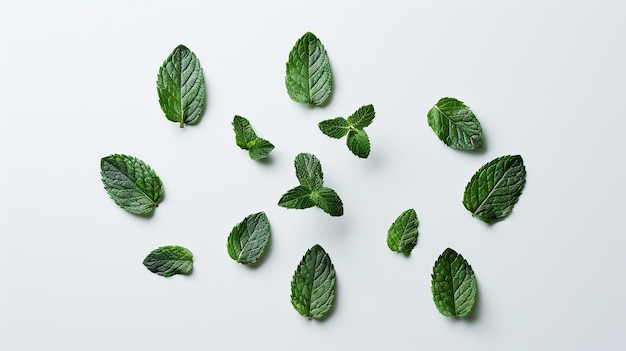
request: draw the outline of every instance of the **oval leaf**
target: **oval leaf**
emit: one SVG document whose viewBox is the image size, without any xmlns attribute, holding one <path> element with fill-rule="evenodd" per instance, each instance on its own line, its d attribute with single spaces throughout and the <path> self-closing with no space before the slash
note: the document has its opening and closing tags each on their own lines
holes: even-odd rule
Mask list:
<svg viewBox="0 0 626 351">
<path fill-rule="evenodd" d="M 259 160 L 268 157 L 271 152 L 274 148 L 274 145 L 270 142 L 264 139 L 258 137 L 249 143 L 248 144 L 249 153 L 249 157 L 254 160 Z"/>
<path fill-rule="evenodd" d="M 357 129 L 363 129 L 371 124 L 375 116 L 375 111 L 373 105 L 369 104 L 370 105 L 365 105 L 361 107 L 347 119 L 348 123 L 352 126 Z"/>
<path fill-rule="evenodd" d="M 350 128 L 348 122 L 344 117 L 338 117 L 334 119 L 325 120 L 317 124 L 322 133 L 330 137 L 338 139 L 341 138 L 347 134 Z"/>
<path fill-rule="evenodd" d="M 285 80 L 288 93 L 291 99 L 300 103 L 305 103 L 311 106 L 317 106 L 323 104 L 331 94 L 332 88 L 332 76 L 328 56 L 321 42 L 314 34 L 308 32 L 299 38 L 289 54 L 289 58 L 286 64 L 286 76 Z"/>
<path fill-rule="evenodd" d="M 199 120 L 204 109 L 206 91 L 203 73 L 200 63 L 195 54 L 183 45 L 178 45 L 167 58 L 162 65 L 159 70 L 157 82 L 157 87 L 160 105 L 167 119 L 174 122 L 178 122 L 181 128 L 186 124 L 196 124 Z"/>
<path fill-rule="evenodd" d="M 270 225 L 265 212 L 258 212 L 245 217 L 243 221 L 237 224 L 232 230 L 228 238 L 227 245 L 228 254 L 233 260 L 246 265 L 255 263 L 261 256 L 264 252 L 270 237 Z"/>
<path fill-rule="evenodd" d="M 418 229 L 419 221 L 417 217 L 415 209 L 408 209 L 398 216 L 397 218 L 388 230 L 387 240 L 387 244 L 390 249 L 395 252 L 401 253 L 408 256 L 417 243 L 418 235 Z"/>
<path fill-rule="evenodd" d="M 190 274 L 193 267 L 193 254 L 187 249 L 180 246 L 164 246 L 154 250 L 144 259 L 143 264 L 152 272 L 165 277 L 169 277 L 176 274 Z"/>
<path fill-rule="evenodd" d="M 305 253 L 294 274 L 291 283 L 291 302 L 293 306 L 303 317 L 319 319 L 323 317 L 331 308 L 333 303 L 335 291 L 335 270 L 329 256 L 320 245 L 315 245 Z"/>
<path fill-rule="evenodd" d="M 282 196 L 278 203 L 279 206 L 287 208 L 298 209 L 304 209 L 309 208 L 315 206 L 315 203 L 311 199 L 311 189 L 305 186 L 300 185 L 293 188 L 288 191 L 284 194 Z"/>
<path fill-rule="evenodd" d="M 355 155 L 361 158 L 366 158 L 369 156 L 371 148 L 369 138 L 367 134 L 364 130 L 360 129 L 351 129 L 347 137 L 347 146 L 350 151 Z"/>
<path fill-rule="evenodd" d="M 522 192 L 525 182 L 526 172 L 522 157 L 518 155 L 507 155 L 495 159 L 482 166 L 473 176 L 466 186 L 464 194 L 463 203 L 466 209 L 470 211 L 472 215 L 487 223 L 491 223 L 503 219 L 510 213 L 517 202 Z"/>
<path fill-rule="evenodd" d="M 452 249 L 448 248 L 440 255 L 433 268 L 432 281 L 432 293 L 435 304 L 440 313 L 445 316 L 464 317 L 470 313 L 474 305 L 477 292 L 477 285 L 475 276 L 471 267 L 463 257 Z"/>
<path fill-rule="evenodd" d="M 107 192 L 117 205 L 129 212 L 135 214 L 143 215 L 151 213 L 158 204 L 163 195 L 163 187 L 160 179 L 148 164 L 132 156 L 120 154 L 114 154 L 101 159 L 101 176 L 104 187 Z"/>
<path fill-rule="evenodd" d="M 258 138 L 254 131 L 249 122 L 246 118 L 241 116 L 235 115 L 233 119 L 232 125 L 235 133 L 236 143 L 241 149 L 248 149 L 248 144 Z"/>
<path fill-rule="evenodd" d="M 308 153 L 300 153 L 295 157 L 294 163 L 296 171 L 296 175 L 300 183 L 300 185 L 305 186 L 313 190 L 321 188 L 323 185 L 323 174 L 321 164 L 319 160 L 315 155 Z"/>
<path fill-rule="evenodd" d="M 324 211 L 332 216 L 343 216 L 343 207 L 342 202 L 337 193 L 333 190 L 329 188 L 325 187 L 320 189 L 313 191 L 310 196 L 311 201 L 318 207 Z"/>
<path fill-rule="evenodd" d="M 445 97 L 439 100 L 435 106 L 428 112 L 428 123 L 438 137 L 447 145 L 456 149 L 466 150 L 483 149 L 483 135 L 481 126 L 474 114 L 463 102 L 454 98 Z"/>
</svg>

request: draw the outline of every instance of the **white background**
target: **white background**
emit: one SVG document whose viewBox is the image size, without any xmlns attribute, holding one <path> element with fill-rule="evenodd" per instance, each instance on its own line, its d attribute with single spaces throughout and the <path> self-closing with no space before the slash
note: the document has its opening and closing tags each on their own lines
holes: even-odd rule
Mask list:
<svg viewBox="0 0 626 351">
<path fill-rule="evenodd" d="M 0 156 L 0 349 L 5 350 L 359 350 L 422 349 L 457 350 L 623 350 L 626 278 L 624 215 L 626 195 L 624 157 L 626 54 L 626 3 L 622 1 L 220 1 L 21 1 L 0 4 Z M 181 129 L 160 112 L 155 82 L 159 66 L 178 43 L 196 52 L 204 69 L 208 92 L 207 109 L 199 125 Z M 461 202 L 465 184 L 482 164 L 504 154 L 521 154 L 527 167 L 527 184 L 510 217 L 493 225 L 486 225 L 466 211 Z M 149 163 L 163 180 L 166 196 L 151 218 L 139 218 L 123 211 L 108 198 L 100 179 L 99 159 L 113 153 L 131 154 Z M 328 106 L 312 109 L 289 100 L 284 84 L 285 62 L 295 41 L 308 30 L 316 34 L 328 50 L 336 88 Z M 329 252 L 337 272 L 337 299 L 331 315 L 323 321 L 308 321 L 290 305 L 290 278 L 305 251 L 318 242 Z M 459 321 L 441 316 L 432 302 L 429 282 L 433 263 L 448 246 L 460 252 L 473 267 L 480 286 L 473 317 Z M 322 162 L 326 185 L 335 189 L 344 201 L 345 215 L 334 219 L 318 209 L 290 210 L 275 205 L 283 192 L 297 184 L 292 161 L 298 152 L 313 152 Z M 446 147 L 427 126 L 426 113 L 444 95 L 459 98 L 472 108 L 483 125 L 486 151 L 471 154 Z M 262 263 L 252 269 L 229 259 L 225 245 L 230 229 L 248 214 L 265 210 L 272 226 L 271 244 Z M 373 146 L 369 159 L 357 159 L 341 141 L 326 138 L 316 127 L 320 120 L 348 115 L 369 102 L 375 106 L 377 116 L 368 130 Z M 195 254 L 193 275 L 164 278 L 148 272 L 141 261 L 154 248 L 170 244 L 186 246 Z M 415 207 L 420 220 L 418 244 L 409 258 L 390 252 L 385 243 L 388 227 L 402 210 Z M 257 133 L 277 145 L 269 162 L 254 162 L 235 145 L 231 122 L 235 113 L 249 118 Z"/>
</svg>

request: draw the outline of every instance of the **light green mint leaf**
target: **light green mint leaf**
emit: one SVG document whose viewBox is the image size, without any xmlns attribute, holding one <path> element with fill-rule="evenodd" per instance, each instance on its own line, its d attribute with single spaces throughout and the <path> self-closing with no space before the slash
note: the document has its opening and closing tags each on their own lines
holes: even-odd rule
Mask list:
<svg viewBox="0 0 626 351">
<path fill-rule="evenodd" d="M 241 149 L 248 149 L 248 144 L 258 138 L 248 120 L 244 117 L 237 115 L 235 115 L 233 119 L 232 125 L 235 133 L 236 143 Z"/>
<path fill-rule="evenodd" d="M 502 219 L 509 215 L 520 196 L 524 187 L 525 183 L 526 172 L 522 157 L 518 155 L 507 155 L 495 159 L 482 166 L 473 176 L 466 186 L 464 194 L 463 203 L 466 209 L 472 213 L 472 215 L 487 223 L 492 223 Z"/>
<path fill-rule="evenodd" d="M 114 202 L 122 208 L 127 211 L 134 214 L 145 215 L 151 213 L 158 204 L 163 196 L 164 192 L 162 183 L 160 179 L 148 164 L 132 156 L 120 154 L 114 154 L 109 156 L 102 158 L 100 163 L 101 169 L 101 178 L 105 189 Z"/>
<path fill-rule="evenodd" d="M 417 217 L 415 209 L 409 209 L 400 214 L 388 230 L 387 240 L 387 244 L 390 249 L 395 252 L 401 253 L 408 256 L 417 243 L 418 235 L 418 229 L 419 221 Z"/>
<path fill-rule="evenodd" d="M 329 256 L 320 245 L 315 245 L 306 252 L 298 266 L 293 276 L 291 284 L 291 302 L 296 311 L 309 319 L 315 318 L 316 319 L 322 318 L 332 307 L 335 294 L 335 286 L 336 280 L 334 267 Z"/>
<path fill-rule="evenodd" d="M 294 162 L 296 171 L 296 175 L 301 185 L 305 186 L 311 189 L 318 189 L 322 187 L 323 183 L 323 174 L 320 161 L 315 155 L 308 153 L 301 153 L 296 156 Z"/>
<path fill-rule="evenodd" d="M 250 158 L 254 160 L 259 160 L 268 157 L 271 152 L 274 148 L 274 145 L 270 142 L 266 140 L 261 138 L 257 138 L 248 144 Z"/>
<path fill-rule="evenodd" d="M 370 105 L 365 105 L 359 108 L 356 112 L 349 116 L 347 120 L 350 125 L 357 129 L 363 129 L 371 124 L 375 116 L 375 111 L 373 105 L 369 104 Z"/>
<path fill-rule="evenodd" d="M 329 188 L 325 187 L 320 189 L 314 190 L 311 193 L 310 198 L 313 203 L 324 211 L 332 216 L 343 216 L 343 206 L 341 200 L 335 191 Z"/>
<path fill-rule="evenodd" d="M 165 277 L 169 277 L 176 274 L 190 274 L 193 267 L 193 254 L 187 249 L 180 246 L 164 246 L 154 250 L 144 259 L 143 264 L 152 272 Z"/>
<path fill-rule="evenodd" d="M 281 198 L 278 203 L 279 206 L 287 208 L 296 209 L 304 209 L 309 208 L 315 206 L 315 203 L 311 200 L 311 196 L 312 190 L 308 187 L 300 185 L 293 188 L 288 191 Z"/>
<path fill-rule="evenodd" d="M 470 109 L 463 102 L 453 98 L 446 97 L 439 100 L 427 114 L 428 119 L 428 123 L 437 136 L 447 145 L 455 149 L 468 150 L 482 149 L 484 144 L 482 128 L 478 120 Z"/>
<path fill-rule="evenodd" d="M 332 76 L 328 56 L 321 42 L 314 34 L 308 32 L 299 38 L 289 54 L 289 58 L 286 64 L 286 76 L 285 80 L 288 93 L 291 99 L 300 103 L 305 103 L 311 106 L 318 106 L 324 103 L 330 95 L 332 91 Z"/>
<path fill-rule="evenodd" d="M 181 128 L 186 124 L 197 124 L 204 110 L 206 90 L 203 73 L 200 63 L 195 54 L 183 45 L 178 45 L 167 58 L 162 65 L 159 70 L 157 82 L 157 87 L 160 105 L 167 119 L 174 122 L 178 122 Z"/>
<path fill-rule="evenodd" d="M 470 313 L 475 303 L 477 291 L 477 282 L 472 268 L 464 258 L 452 249 L 448 248 L 440 255 L 433 268 L 432 281 L 432 289 L 433 299 L 439 312 L 445 316 L 464 317 Z"/>
<path fill-rule="evenodd" d="M 241 222 L 236 225 L 232 230 L 228 238 L 227 245 L 228 254 L 231 258 L 239 263 L 248 265 L 256 262 L 263 254 L 270 238 L 270 225 L 266 215 L 263 211 L 249 215 Z"/>
<path fill-rule="evenodd" d="M 341 138 L 347 134 L 350 128 L 348 122 L 344 117 L 338 117 L 334 119 L 325 120 L 319 123 L 318 126 L 322 133 L 330 137 L 338 139 Z"/>
<path fill-rule="evenodd" d="M 368 158 L 370 151 L 370 144 L 369 139 L 367 134 L 364 130 L 358 129 L 353 129 L 348 133 L 347 140 L 347 145 L 349 150 L 355 155 L 361 158 Z"/>
</svg>

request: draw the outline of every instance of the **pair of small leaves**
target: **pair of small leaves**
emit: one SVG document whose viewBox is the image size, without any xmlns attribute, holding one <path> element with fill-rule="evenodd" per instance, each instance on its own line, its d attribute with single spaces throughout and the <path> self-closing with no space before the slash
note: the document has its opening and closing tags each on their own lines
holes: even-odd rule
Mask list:
<svg viewBox="0 0 626 351">
<path fill-rule="evenodd" d="M 162 182 L 151 167 L 143 161 L 132 156 L 120 154 L 114 154 L 103 158 L 100 163 L 101 171 L 101 178 L 105 189 L 114 202 L 125 210 L 133 214 L 144 215 L 150 214 L 162 199 L 164 192 Z"/>
<path fill-rule="evenodd" d="M 157 89 L 161 108 L 168 120 L 179 123 L 180 128 L 183 128 L 185 124 L 197 124 L 204 110 L 206 90 L 203 73 L 200 63 L 195 54 L 183 45 L 179 45 L 172 52 L 163 63 L 159 70 L 157 82 Z"/>
<path fill-rule="evenodd" d="M 468 150 L 482 149 L 484 146 L 483 134 L 481 126 L 478 120 L 472 111 L 461 101 L 454 98 L 447 97 L 439 100 L 427 114 L 428 123 L 437 136 L 447 145 L 455 149 Z"/>
<path fill-rule="evenodd" d="M 267 216 L 263 211 L 246 216 L 243 221 L 234 226 L 228 238 L 227 245 L 228 254 L 234 260 L 245 265 L 254 264 L 263 254 L 270 238 L 270 225 Z"/>
<path fill-rule="evenodd" d="M 301 184 L 289 190 L 279 199 L 278 205 L 286 208 L 299 209 L 304 209 L 316 206 L 332 216 L 339 216 L 343 215 L 343 204 L 337 193 L 333 189 L 323 186 L 323 174 L 320 162 L 315 155 L 307 153 L 301 153 L 296 156 L 294 163 L 296 171 L 296 176 Z"/>
<path fill-rule="evenodd" d="M 149 253 L 143 262 L 145 267 L 152 272 L 165 277 L 169 277 L 176 274 L 182 274 L 186 275 L 191 273 L 193 266 L 193 255 L 189 250 L 181 246 L 164 246 L 156 249 Z"/>
<path fill-rule="evenodd" d="M 249 150 L 249 157 L 254 160 L 266 158 L 274 148 L 274 145 L 270 142 L 257 136 L 252 127 L 247 119 L 239 115 L 235 115 L 232 124 L 235 133 L 236 143 L 241 149 Z"/>
<path fill-rule="evenodd" d="M 315 245 L 306 252 L 299 264 L 293 276 L 291 284 L 291 302 L 293 306 L 301 315 L 310 319 L 314 318 L 317 319 L 322 318 L 332 307 L 335 294 L 335 284 L 336 280 L 334 267 L 329 256 L 323 248 L 319 245 Z"/>
<path fill-rule="evenodd" d="M 408 209 L 400 214 L 388 230 L 387 241 L 387 245 L 392 251 L 406 255 L 409 255 L 414 247 L 416 246 L 418 237 L 418 229 L 419 221 L 417 217 L 415 209 Z"/>
<path fill-rule="evenodd" d="M 472 268 L 462 256 L 452 249 L 447 248 L 439 257 L 435 263 L 433 269 L 431 286 L 434 302 L 439 312 L 445 316 L 464 317 L 470 313 L 475 303 L 477 291 L 477 282 Z"/>
<path fill-rule="evenodd" d="M 286 64 L 286 76 L 285 81 L 288 93 L 291 99 L 296 102 L 308 104 L 310 106 L 318 106 L 323 104 L 329 97 L 332 91 L 332 76 L 328 56 L 321 42 L 314 34 L 308 32 L 299 38 L 290 52 L 288 60 Z"/>
<path fill-rule="evenodd" d="M 347 145 L 350 151 L 355 155 L 361 158 L 368 158 L 371 148 L 369 138 L 364 128 L 370 125 L 375 117 L 374 106 L 370 104 L 360 107 L 357 111 L 347 118 L 339 117 L 323 121 L 318 124 L 319 129 L 327 136 L 338 139 L 347 135 Z"/>
</svg>

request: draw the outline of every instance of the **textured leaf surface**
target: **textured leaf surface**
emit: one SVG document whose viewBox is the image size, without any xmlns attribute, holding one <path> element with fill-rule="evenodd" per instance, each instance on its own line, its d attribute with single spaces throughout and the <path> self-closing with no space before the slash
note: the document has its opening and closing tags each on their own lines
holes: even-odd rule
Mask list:
<svg viewBox="0 0 626 351">
<path fill-rule="evenodd" d="M 258 212 L 245 217 L 243 221 L 237 224 L 232 230 L 228 238 L 227 244 L 227 248 L 229 255 L 233 260 L 246 265 L 255 263 L 263 254 L 270 238 L 270 225 L 265 212 Z"/>
<path fill-rule="evenodd" d="M 301 315 L 311 319 L 313 318 L 318 319 L 323 317 L 331 308 L 333 303 L 335 292 L 335 272 L 334 267 L 329 256 L 320 245 L 315 245 L 305 253 L 293 276 L 291 284 L 291 301 L 293 306 Z"/>
<path fill-rule="evenodd" d="M 311 189 L 317 189 L 322 187 L 323 183 L 323 174 L 320 161 L 315 155 L 308 153 L 300 153 L 295 157 L 294 163 L 296 171 L 296 175 L 301 185 L 309 187 Z"/>
<path fill-rule="evenodd" d="M 365 105 L 361 107 L 350 116 L 347 120 L 350 125 L 357 129 L 363 129 L 371 124 L 375 116 L 375 111 L 373 105 L 369 104 L 370 105 Z"/>
<path fill-rule="evenodd" d="M 324 211 L 332 216 L 339 216 L 343 215 L 343 206 L 341 200 L 335 191 L 329 188 L 325 187 L 320 189 L 313 191 L 310 196 L 311 201 L 318 207 Z"/>
<path fill-rule="evenodd" d="M 524 187 L 525 183 L 526 172 L 522 157 L 518 155 L 507 155 L 495 159 L 482 166 L 473 176 L 466 186 L 464 194 L 463 203 L 466 209 L 470 211 L 472 215 L 482 220 L 487 223 L 491 223 L 502 219 L 509 215 L 520 196 Z"/>
<path fill-rule="evenodd" d="M 105 189 L 115 203 L 128 212 L 141 215 L 148 214 L 157 206 L 163 195 L 163 187 L 160 179 L 148 164 L 132 156 L 120 154 L 114 154 L 101 159 L 101 178 Z"/>
<path fill-rule="evenodd" d="M 409 255 L 417 243 L 418 235 L 418 229 L 419 221 L 417 217 L 415 209 L 409 209 L 400 214 L 388 230 L 387 241 L 388 246 L 392 251 L 404 254 L 405 255 Z"/>
<path fill-rule="evenodd" d="M 332 90 L 332 76 L 328 56 L 321 42 L 314 34 L 308 32 L 299 38 L 289 54 L 289 58 L 286 64 L 286 78 L 285 80 L 288 93 L 291 99 L 300 103 L 305 103 L 311 106 L 315 106 L 323 104 L 331 94 Z"/>
<path fill-rule="evenodd" d="M 180 127 L 183 128 L 185 124 L 196 124 L 199 120 L 202 114 L 204 108 L 206 91 L 203 73 L 200 63 L 195 54 L 183 45 L 178 45 L 167 58 L 162 65 L 159 70 L 157 82 L 157 89 L 161 108 L 165 114 L 167 119 L 174 122 L 179 122 Z"/>
<path fill-rule="evenodd" d="M 318 126 L 322 133 L 330 137 L 338 139 L 341 138 L 347 134 L 350 128 L 348 122 L 344 117 L 338 117 L 334 119 L 325 120 L 319 123 Z"/>
<path fill-rule="evenodd" d="M 266 140 L 261 138 L 257 138 L 248 144 L 249 154 L 250 158 L 254 160 L 259 160 L 268 157 L 271 152 L 274 148 L 274 145 L 270 142 Z"/>
<path fill-rule="evenodd" d="M 235 133 L 236 143 L 240 148 L 244 149 L 248 149 L 248 144 L 258 138 L 257 137 L 248 119 L 239 115 L 235 115 L 233 119 L 232 125 Z"/>
<path fill-rule="evenodd" d="M 481 126 L 474 114 L 463 102 L 454 98 L 445 97 L 439 100 L 435 106 L 428 112 L 428 123 L 437 136 L 447 145 L 456 149 L 466 150 L 483 149 L 483 134 Z"/>
<path fill-rule="evenodd" d="M 362 106 L 347 119 L 340 117 L 323 121 L 318 124 L 321 131 L 328 136 L 339 139 L 347 134 L 347 147 L 353 154 L 361 158 L 366 158 L 369 156 L 371 147 L 368 135 L 363 129 L 371 124 L 375 116 L 374 106 L 370 104 Z"/>
<path fill-rule="evenodd" d="M 177 274 L 187 274 L 191 273 L 193 266 L 193 254 L 187 249 L 180 246 L 164 246 L 154 250 L 144 259 L 143 264 L 152 272 L 162 276 L 167 277 Z"/>
<path fill-rule="evenodd" d="M 311 200 L 311 196 L 312 190 L 308 187 L 299 185 L 293 188 L 286 192 L 281 198 L 278 203 L 278 205 L 286 208 L 299 209 L 304 209 L 309 208 L 315 206 L 315 203 Z"/>
<path fill-rule="evenodd" d="M 348 133 L 347 140 L 347 145 L 349 150 L 355 155 L 361 158 L 366 158 L 369 156 L 371 148 L 369 138 L 367 134 L 364 130 L 357 129 L 353 129 Z"/>
<path fill-rule="evenodd" d="M 432 291 L 435 304 L 440 313 L 446 316 L 463 317 L 467 316 L 471 311 L 475 302 L 477 291 L 477 285 L 475 276 L 471 267 L 463 257 L 452 249 L 448 248 L 440 255 L 433 268 L 432 281 Z"/>
</svg>

